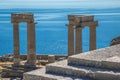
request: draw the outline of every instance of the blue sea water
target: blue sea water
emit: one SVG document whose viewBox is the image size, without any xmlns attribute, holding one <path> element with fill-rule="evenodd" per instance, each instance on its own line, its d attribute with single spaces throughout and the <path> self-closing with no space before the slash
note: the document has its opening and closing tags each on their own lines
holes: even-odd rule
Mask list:
<svg viewBox="0 0 120 80">
<path fill-rule="evenodd" d="M 95 15 L 95 20 L 98 20 L 99 24 L 99 25 L 97 28 L 97 49 L 106 47 L 110 45 L 110 41 L 114 38 L 120 35 L 120 8 L 102 9 L 69 9 L 65 8 L 67 9 L 0 9 L 0 55 L 8 54 L 9 53 L 13 53 L 13 27 L 11 22 L 11 13 L 22 12 L 30 12 L 34 13 L 34 17 L 36 22 L 38 23 L 35 28 L 36 30 L 36 50 L 37 54 L 50 54 L 63 55 L 67 55 L 68 51 L 68 30 L 67 26 L 64 25 L 69 23 L 67 17 L 70 14 L 84 14 Z M 27 52 L 27 31 L 26 23 L 21 23 L 19 24 L 20 32 L 20 53 L 22 54 L 26 54 Z M 83 51 L 85 52 L 89 50 L 89 28 L 87 27 L 83 29 Z"/>
</svg>

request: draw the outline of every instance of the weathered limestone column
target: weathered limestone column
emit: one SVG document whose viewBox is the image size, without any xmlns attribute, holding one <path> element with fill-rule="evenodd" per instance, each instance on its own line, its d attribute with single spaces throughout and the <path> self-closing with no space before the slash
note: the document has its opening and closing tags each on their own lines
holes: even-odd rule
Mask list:
<svg viewBox="0 0 120 80">
<path fill-rule="evenodd" d="M 82 27 L 78 27 L 77 29 L 76 27 L 76 54 L 82 53 Z"/>
<path fill-rule="evenodd" d="M 19 66 L 20 62 L 20 54 L 19 41 L 19 26 L 18 25 L 20 24 L 16 23 L 13 23 L 13 28 L 14 34 L 13 32 L 14 36 L 14 66 Z"/>
<path fill-rule="evenodd" d="M 35 23 L 28 23 L 27 26 L 27 36 L 28 46 L 28 50 L 27 61 L 27 65 L 31 67 L 35 67 L 36 63 L 36 46 L 35 33 Z"/>
<path fill-rule="evenodd" d="M 74 25 L 70 24 L 68 26 L 68 56 L 74 55 Z"/>
<path fill-rule="evenodd" d="M 96 48 L 96 26 L 94 27 L 95 26 L 90 26 L 90 48 L 89 46 L 90 50 L 95 50 Z"/>
</svg>

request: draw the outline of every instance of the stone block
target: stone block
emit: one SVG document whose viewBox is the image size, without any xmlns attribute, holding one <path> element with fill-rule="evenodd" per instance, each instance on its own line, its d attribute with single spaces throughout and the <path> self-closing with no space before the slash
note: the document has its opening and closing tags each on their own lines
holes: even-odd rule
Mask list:
<svg viewBox="0 0 120 80">
<path fill-rule="evenodd" d="M 92 74 L 90 74 L 92 75 L 88 77 L 92 77 L 90 78 L 97 80 L 120 80 L 120 73 L 115 73 L 111 71 L 112 72 L 103 71 L 105 72 L 99 71 L 97 72 L 96 72 Z"/>
<path fill-rule="evenodd" d="M 83 66 L 87 66 L 96 67 L 100 67 L 101 66 L 101 62 L 99 61 L 94 60 L 84 59 L 72 58 L 68 58 L 69 60 L 68 59 L 68 64 L 71 65 Z"/>
<path fill-rule="evenodd" d="M 120 68 L 120 57 L 116 56 L 114 56 L 109 58 L 108 58 L 105 60 L 101 62 L 101 66 L 102 64 L 103 68 L 107 68 L 106 67 L 110 69 L 114 69 L 119 70 Z"/>
<path fill-rule="evenodd" d="M 94 16 L 90 15 L 68 15 L 69 24 L 71 24 L 75 26 L 80 26 L 81 27 L 93 25 L 97 25 L 96 24 L 94 21 Z M 90 24 L 90 22 L 91 22 L 91 23 Z M 92 22 L 93 22 L 93 23 L 92 24 Z M 82 23 L 84 24 L 81 24 Z"/>
<path fill-rule="evenodd" d="M 83 22 L 93 21 L 94 20 L 94 16 L 90 15 L 68 15 L 68 20 L 71 21 L 80 22 L 78 23 Z"/>
<path fill-rule="evenodd" d="M 11 20 L 12 18 L 11 22 L 13 23 L 18 22 L 34 22 L 33 14 L 31 13 L 14 13 L 16 14 L 11 14 Z"/>
<path fill-rule="evenodd" d="M 67 66 L 67 61 L 65 60 L 51 64 L 48 64 L 46 67 L 46 72 L 51 73 L 59 74 L 71 76 L 75 76 L 85 78 L 88 72 L 86 69 L 81 69 L 70 66 Z"/>
<path fill-rule="evenodd" d="M 48 63 L 54 63 L 55 61 L 55 56 L 53 55 L 48 55 Z"/>
<path fill-rule="evenodd" d="M 90 80 L 90 79 L 76 78 L 78 77 L 69 76 L 61 75 L 49 73 L 46 73 L 46 69 L 45 68 L 41 68 L 41 69 L 34 70 L 29 72 L 24 73 L 23 78 L 23 80 L 74 80 L 72 79 L 77 80 Z"/>
<path fill-rule="evenodd" d="M 98 21 L 92 21 L 90 22 L 82 22 L 79 26 L 83 27 L 87 26 L 91 26 L 95 27 L 98 26 Z"/>
</svg>

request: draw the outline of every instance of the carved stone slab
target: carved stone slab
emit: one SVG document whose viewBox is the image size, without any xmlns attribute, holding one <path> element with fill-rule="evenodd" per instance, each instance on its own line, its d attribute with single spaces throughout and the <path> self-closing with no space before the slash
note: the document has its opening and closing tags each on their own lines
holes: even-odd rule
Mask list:
<svg viewBox="0 0 120 80">
<path fill-rule="evenodd" d="M 94 21 L 94 16 L 90 15 L 68 15 L 68 19 L 69 21 L 82 22 Z"/>
<path fill-rule="evenodd" d="M 16 14 L 11 14 L 11 20 L 12 18 L 11 22 L 13 23 L 18 22 L 18 23 L 21 22 L 30 22 L 28 23 L 33 22 L 34 22 L 34 17 L 32 13 L 14 13 Z"/>
</svg>

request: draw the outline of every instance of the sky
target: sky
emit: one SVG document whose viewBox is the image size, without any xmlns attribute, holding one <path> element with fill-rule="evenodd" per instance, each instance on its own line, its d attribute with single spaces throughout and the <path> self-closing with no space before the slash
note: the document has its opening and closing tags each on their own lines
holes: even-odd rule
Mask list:
<svg viewBox="0 0 120 80">
<path fill-rule="evenodd" d="M 44 8 L 42 9 L 47 8 L 113 8 L 120 7 L 120 0 L 0 0 L 0 7 L 1 9 L 6 8 L 41 8 L 39 9 Z"/>
</svg>

